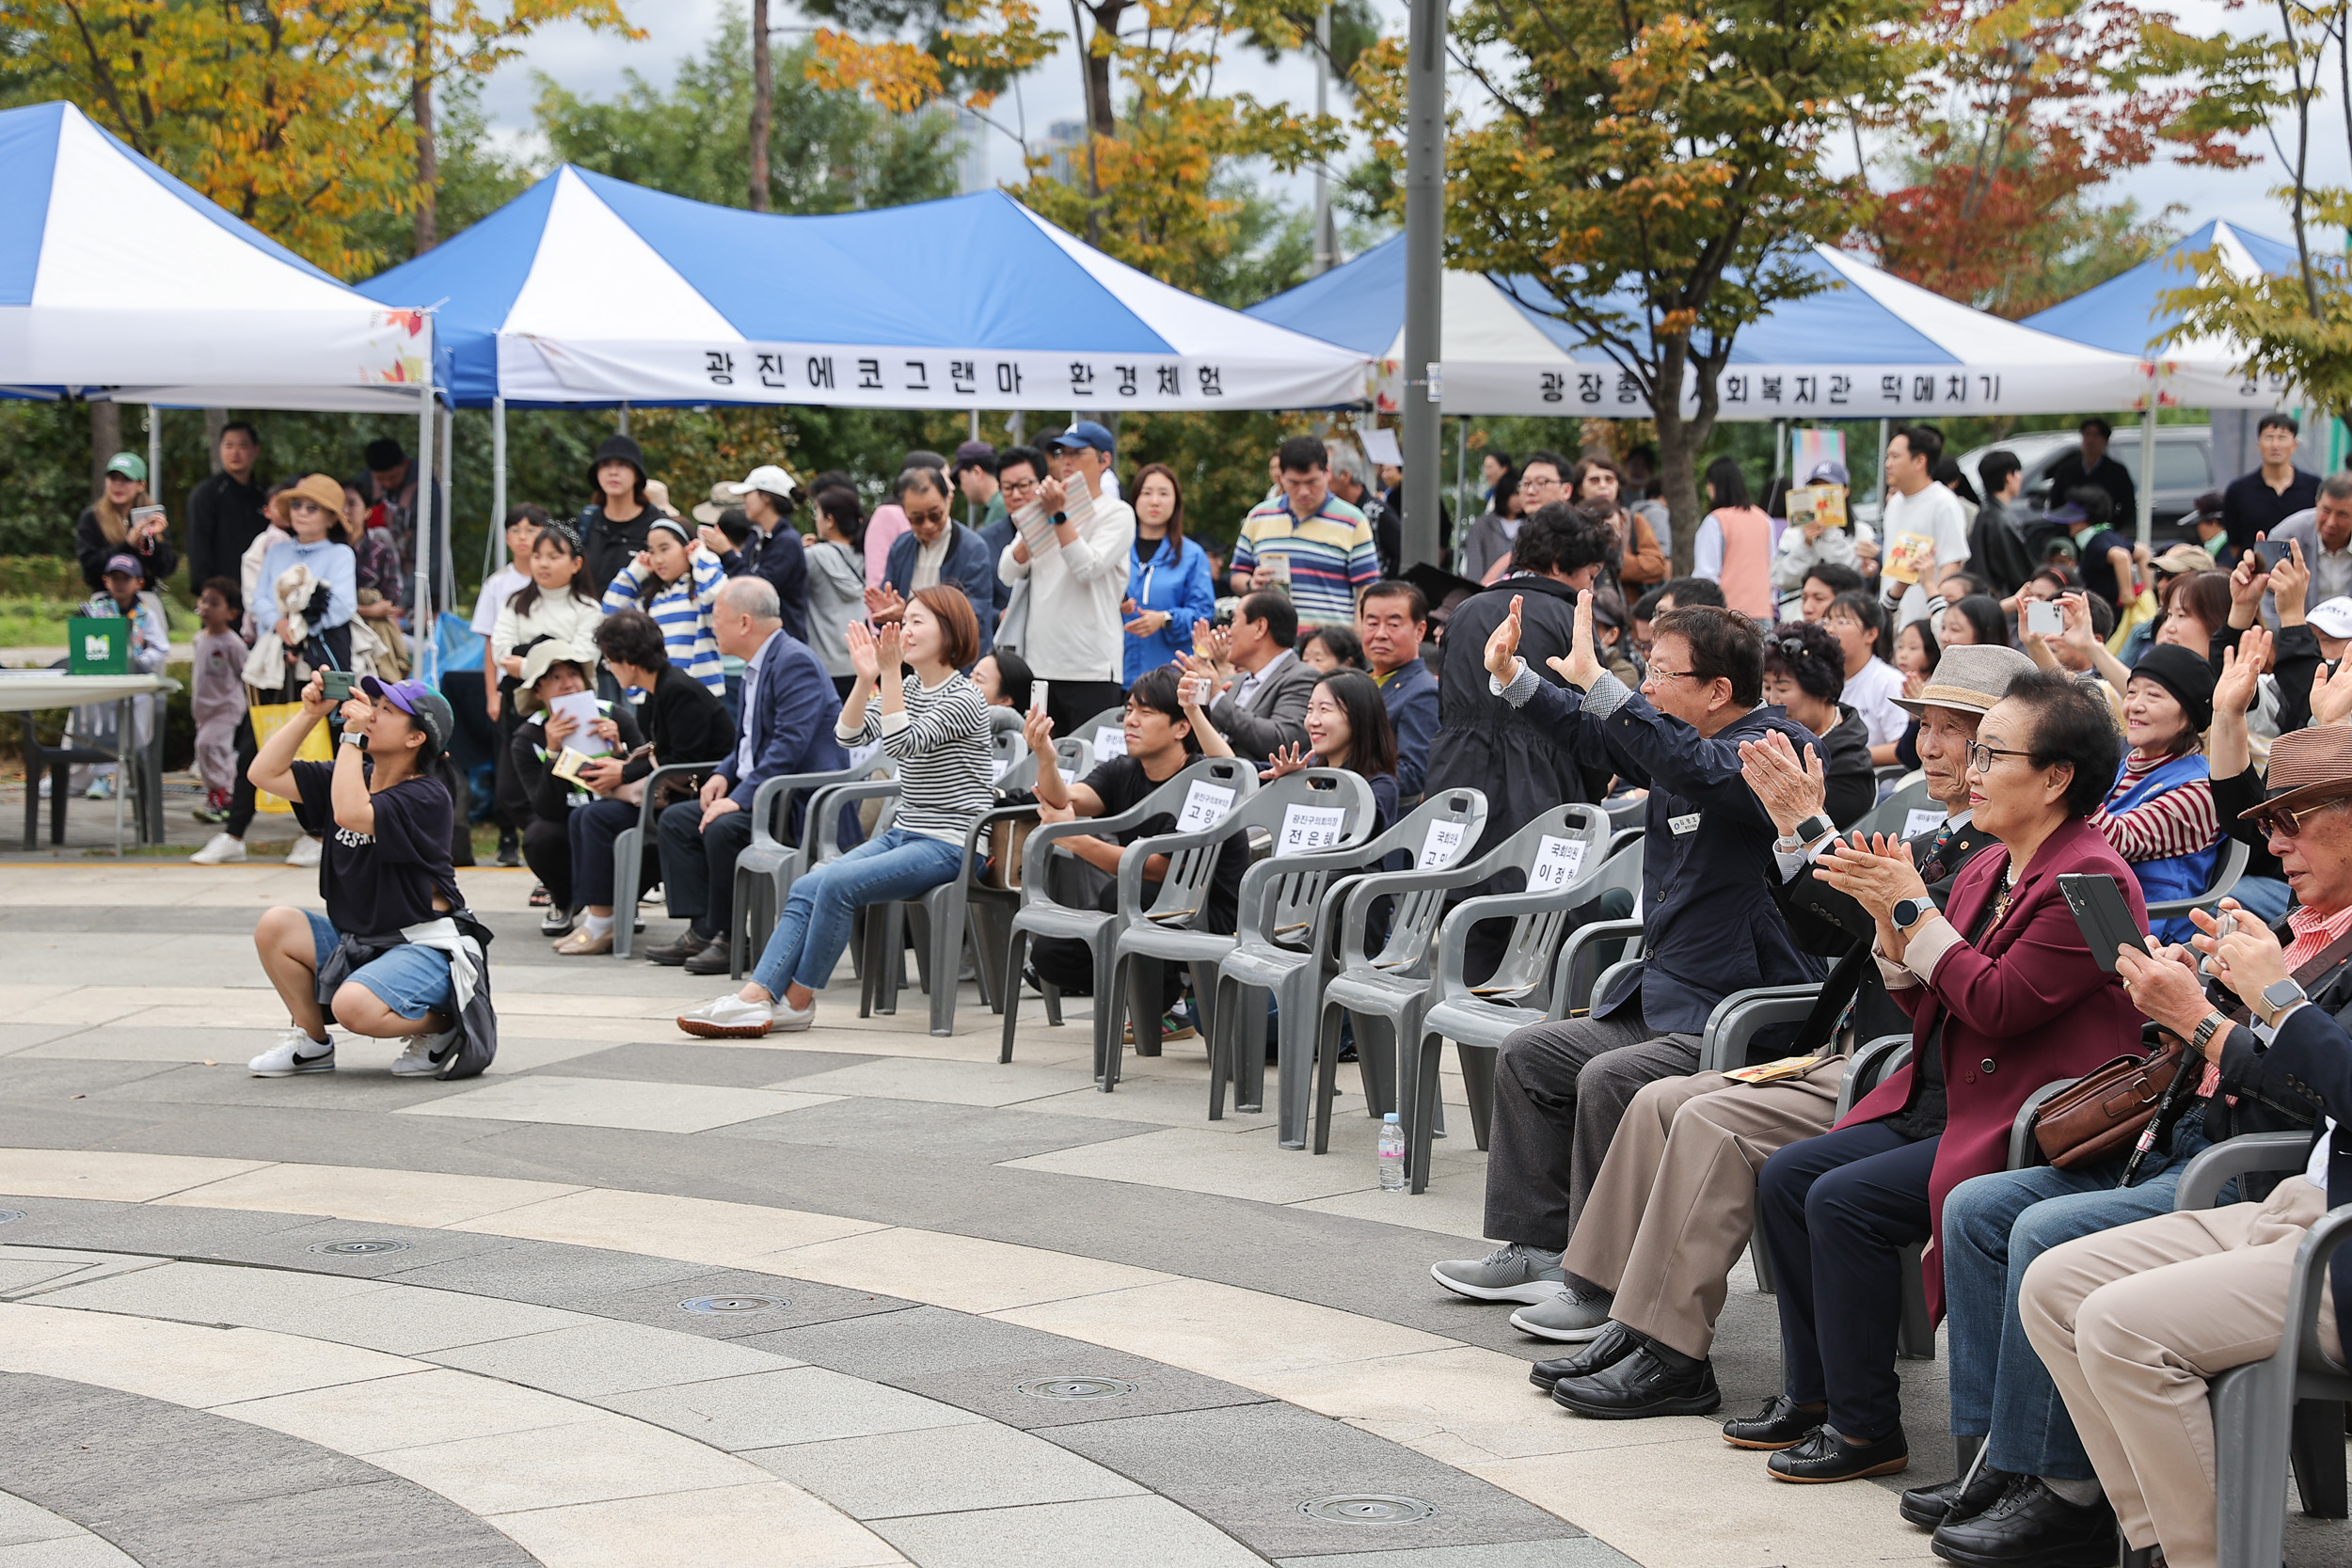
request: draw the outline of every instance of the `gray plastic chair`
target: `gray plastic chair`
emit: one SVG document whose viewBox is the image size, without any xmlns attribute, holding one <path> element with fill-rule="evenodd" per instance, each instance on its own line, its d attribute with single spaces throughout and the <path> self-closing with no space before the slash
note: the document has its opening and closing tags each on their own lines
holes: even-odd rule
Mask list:
<svg viewBox="0 0 2352 1568">
<path fill-rule="evenodd" d="M 1255 1075 L 1235 1074 L 1237 1109 L 1248 1113 L 1262 1102 L 1243 1098 L 1245 1082 L 1262 1085 L 1265 1009 L 1256 1002 L 1260 991 L 1271 994 L 1278 1019 L 1278 1135 L 1281 1148 L 1305 1148 L 1316 1024 L 1324 981 L 1337 969 L 1338 911 L 1355 879 L 1336 873 L 1375 866 L 1392 852 L 1404 850 L 1420 862 L 1414 869 L 1445 871 L 1460 861 L 1479 840 L 1488 810 L 1483 791 L 1465 787 L 1441 791 L 1379 836 L 1349 849 L 1322 851 L 1316 857 L 1328 879 L 1316 897 L 1305 879 L 1284 877 L 1272 860 L 1251 867 L 1240 885 L 1238 945 L 1219 963 L 1215 1022 L 1210 1031 L 1210 1120 L 1222 1119 L 1224 1085 L 1236 1061 L 1259 1064 Z M 1393 918 L 1434 931 L 1443 895 L 1439 890 L 1406 895 Z M 1431 843 L 1431 828 L 1452 825 L 1451 845 Z"/>
<path fill-rule="evenodd" d="M 1872 834 L 1884 833 L 1900 838 L 1910 814 L 1913 810 L 1942 810 L 1929 795 L 1926 780 L 1922 779 L 1895 790 L 1856 821 L 1852 829 L 1841 831 L 1841 838 L 1858 831 Z"/>
<path fill-rule="evenodd" d="M 982 997 L 993 1013 L 1002 1014 L 1008 990 L 1019 981 L 1006 969 L 1011 917 L 1021 905 L 1020 886 L 998 887 L 981 878 L 988 834 L 997 821 L 1034 821 L 1038 814 L 1034 805 L 999 807 L 982 816 L 976 823 L 966 864 L 970 873 L 965 910 Z M 1092 769 L 1092 749 L 1085 740 L 1064 736 L 1056 742 L 1057 765 L 1067 780 L 1077 781 Z M 1039 769 L 1035 752 L 1025 752 L 997 780 L 996 788 L 1003 793 L 1033 789 Z M 1059 1023 L 1057 1006 L 1051 1010 L 1052 1022 Z"/>
<path fill-rule="evenodd" d="M 1340 970 L 1327 985 L 1318 1022 L 1314 1153 L 1327 1152 L 1342 1012 L 1351 1021 L 1370 1109 L 1377 1113 L 1391 1096 L 1407 1133 L 1409 1190 L 1426 1190 L 1429 1144 L 1435 1130 L 1437 1051 L 1424 1049 L 1425 1021 L 1440 974 L 1460 974 L 1464 943 L 1470 927 L 1482 919 L 1514 920 L 1496 974 L 1473 994 L 1510 1000 L 1545 987 L 1570 912 L 1597 895 L 1611 831 L 1603 809 L 1577 802 L 1548 811 L 1476 861 L 1439 872 L 1407 871 L 1363 879 L 1350 891 L 1340 934 Z M 1561 888 L 1470 897 L 1442 917 L 1434 956 L 1425 927 L 1394 921 L 1389 943 L 1377 954 L 1366 953 L 1369 914 L 1375 898 L 1470 887 L 1510 870 L 1529 872 L 1549 837 L 1583 846 L 1577 872 Z M 1383 1069 L 1393 1075 L 1384 1095 Z"/>
<path fill-rule="evenodd" d="M 1069 737 L 1088 742 L 1093 755 L 1123 754 L 1125 705 L 1121 705 L 1106 709 L 1073 727 L 1069 733 Z M 1119 737 L 1117 747 L 1106 747 L 1101 733 L 1104 730 L 1116 732 Z"/>
<path fill-rule="evenodd" d="M 2283 1515 L 2280 1503 L 2286 1471 L 2292 1465 L 2305 1515 L 2326 1518 L 2347 1517 L 2344 1412 L 2352 1396 L 2352 1374 L 2325 1357 L 2316 1323 L 2331 1258 L 2352 1236 L 2352 1205 L 2333 1210 L 2316 1223 L 2297 1249 L 2280 1344 L 2269 1358 L 2227 1370 L 2210 1384 L 2209 1398 L 2216 1433 L 2228 1435 L 2217 1451 L 2217 1568 L 2273 1568 L 2282 1557 Z M 2257 1172 L 2300 1172 L 2305 1164 L 2310 1135 L 2298 1132 L 2246 1134 L 2208 1148 L 2190 1160 L 2176 1189 L 2175 1212 L 2213 1207 L 2224 1184 L 2237 1177 Z"/>
<path fill-rule="evenodd" d="M 1213 1036 L 1220 1019 L 1214 1004 L 1218 966 L 1238 945 L 1238 936 L 1195 929 L 1194 923 L 1206 907 L 1223 848 L 1232 837 L 1263 831 L 1277 846 L 1291 809 L 1340 810 L 1344 813 L 1335 851 L 1349 852 L 1370 838 L 1377 809 L 1368 780 L 1344 768 L 1311 768 L 1285 775 L 1236 803 L 1216 826 L 1200 832 L 1156 835 L 1134 845 L 1120 862 L 1111 1018 L 1104 1033 L 1103 1092 L 1114 1092 L 1124 1056 L 1119 1003 L 1131 1013 L 1137 1056 L 1160 1054 L 1164 963 L 1189 964 L 1203 1030 Z M 1248 870 L 1274 878 L 1278 920 L 1288 926 L 1311 908 L 1323 891 L 1327 863 L 1315 852 L 1274 853 Z M 1256 1034 L 1260 1046 L 1254 1062 L 1246 1051 L 1235 1064 L 1236 1102 L 1260 1103 L 1263 1070 L 1263 1033 Z M 1143 902 L 1142 866 L 1150 855 L 1167 855 L 1168 866 L 1148 909 Z"/>
<path fill-rule="evenodd" d="M 614 859 L 613 956 L 624 960 L 631 957 L 644 847 L 652 839 L 660 784 L 666 777 L 710 773 L 725 759 L 658 767 L 645 776 L 637 821 L 615 835 L 612 847 Z"/>
<path fill-rule="evenodd" d="M 2186 915 L 2192 909 L 2213 909 L 2220 898 L 2228 895 L 2241 879 L 2250 860 L 2250 847 L 2234 837 L 2223 840 L 2213 880 L 2203 892 L 2186 898 L 2152 902 L 2146 907 L 2150 923 Z"/>
<path fill-rule="evenodd" d="M 1533 994 L 1515 1002 L 1473 993 L 1461 983 L 1462 942 L 1445 944 L 1422 1032 L 1425 1051 L 1440 1051 L 1444 1040 L 1454 1041 L 1468 1093 L 1476 1147 L 1488 1148 L 1496 1054 L 1504 1037 L 1533 1022 L 1561 1021 L 1587 1006 L 1596 978 L 1600 943 L 1612 940 L 1624 941 L 1634 922 L 1590 922 L 1569 933 L 1555 958 L 1548 1006 L 1540 1011 L 1527 1004 Z M 1619 831 L 1612 836 L 1610 853 L 1591 889 L 1594 897 L 1613 889 L 1639 893 L 1645 854 L 1641 833 Z"/>
<path fill-rule="evenodd" d="M 1098 1079 L 1104 1070 L 1105 1028 L 1117 1009 L 1111 1006 L 1115 950 L 1113 931 L 1121 919 L 1119 912 L 1062 902 L 1052 891 L 1049 871 L 1057 840 L 1080 835 L 1108 837 L 1133 831 L 1155 817 L 1179 814 L 1193 784 L 1200 781 L 1233 790 L 1236 808 L 1258 790 L 1256 768 L 1242 759 L 1219 758 L 1195 761 L 1127 812 L 1113 816 L 1041 826 L 1030 835 L 1024 852 L 1020 906 L 1011 922 L 1005 956 L 1008 974 L 1000 1062 L 1011 1062 L 1021 989 L 1018 980 L 1029 938 L 1040 936 L 1078 940 L 1087 943 L 1093 960 L 1095 1070 Z M 1121 866 L 1132 859 L 1139 869 L 1145 854 L 1139 842 L 1122 851 Z M 1051 1017 L 1054 998 L 1047 998 Z"/>
<path fill-rule="evenodd" d="M 777 776 L 763 782 L 755 790 L 752 809 L 753 837 L 736 861 L 730 927 L 723 935 L 729 943 L 732 978 L 743 980 L 756 952 L 763 946 L 777 919 L 802 864 L 800 845 L 784 840 L 776 832 L 788 810 L 787 791 L 819 789 L 866 778 L 887 762 L 878 757 L 865 765 L 820 772 Z M 803 810 L 803 838 L 813 815 Z"/>
</svg>

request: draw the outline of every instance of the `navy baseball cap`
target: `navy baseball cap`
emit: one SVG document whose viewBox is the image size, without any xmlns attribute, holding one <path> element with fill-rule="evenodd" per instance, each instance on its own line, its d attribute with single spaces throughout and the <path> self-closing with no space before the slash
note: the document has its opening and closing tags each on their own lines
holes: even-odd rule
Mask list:
<svg viewBox="0 0 2352 1568">
<path fill-rule="evenodd" d="M 1823 483 L 1845 485 L 1850 483 L 1849 472 L 1844 465 L 1834 460 L 1824 459 L 1816 464 L 1805 482 L 1809 484 Z"/>
<path fill-rule="evenodd" d="M 446 752 L 454 722 L 453 710 L 446 698 L 420 681 L 406 680 L 387 683 L 373 675 L 362 677 L 358 686 L 373 703 L 386 703 L 401 711 L 424 730 L 428 740 L 426 761 L 434 760 Z"/>
<path fill-rule="evenodd" d="M 1094 420 L 1078 420 L 1064 432 L 1046 439 L 1045 446 L 1070 450 L 1090 448 L 1108 457 L 1115 452 L 1115 439 L 1106 427 Z"/>
</svg>

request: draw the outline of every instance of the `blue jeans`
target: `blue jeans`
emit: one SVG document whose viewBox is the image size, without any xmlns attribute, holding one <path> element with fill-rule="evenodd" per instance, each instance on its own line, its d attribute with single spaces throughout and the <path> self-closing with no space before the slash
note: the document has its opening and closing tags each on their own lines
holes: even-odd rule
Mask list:
<svg viewBox="0 0 2352 1568">
<path fill-rule="evenodd" d="M 2275 926 L 2286 917 L 2292 893 L 2283 880 L 2275 878 L 2243 877 L 2231 894 L 2246 911 L 2256 915 L 2267 926 Z"/>
<path fill-rule="evenodd" d="M 2052 1379 L 2023 1331 L 2018 1310 L 2020 1286 L 2028 1266 L 2042 1253 L 2066 1242 L 2171 1212 L 2179 1179 L 2190 1159 L 2208 1145 L 2201 1116 L 2174 1128 L 2170 1155 L 2152 1149 L 2134 1186 L 2118 1190 L 2124 1156 L 2070 1171 L 2044 1166 L 1990 1174 L 1964 1181 L 1948 1195 L 1944 1213 L 1944 1272 L 1949 1337 L 1951 1429 L 1957 1436 L 1988 1436 L 1985 1463 L 2006 1472 L 2070 1480 L 2094 1480 L 2094 1470 Z"/>
<path fill-rule="evenodd" d="M 405 944 L 394 947 L 351 973 L 348 978 L 371 991 L 398 1016 L 413 1022 L 436 1011 L 453 1019 L 457 1013 L 449 956 L 437 948 Z M 306 911 L 313 941 L 315 968 L 323 968 L 343 940 L 323 914 Z"/>
<path fill-rule="evenodd" d="M 962 847 L 895 827 L 798 878 L 751 977 L 779 1000 L 789 982 L 814 990 L 823 988 L 849 942 L 857 907 L 910 898 L 947 882 L 962 864 Z"/>
</svg>

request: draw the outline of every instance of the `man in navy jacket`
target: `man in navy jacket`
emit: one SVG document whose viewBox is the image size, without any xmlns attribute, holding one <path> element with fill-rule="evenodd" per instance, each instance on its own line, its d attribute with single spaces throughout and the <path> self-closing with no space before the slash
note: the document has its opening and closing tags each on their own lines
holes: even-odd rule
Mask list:
<svg viewBox="0 0 2352 1568">
<path fill-rule="evenodd" d="M 696 800 L 668 806 L 658 820 L 659 843 L 669 913 L 691 921 L 678 940 L 646 950 L 653 961 L 702 974 L 726 973 L 735 861 L 754 834 L 753 804 L 759 785 L 773 777 L 839 769 L 849 759 L 834 736 L 841 698 L 815 653 L 783 628 L 775 588 L 764 578 L 750 575 L 727 580 L 712 607 L 713 632 L 722 653 L 746 659 L 737 751 L 716 768 Z M 787 832 L 797 838 L 804 802 L 796 797 L 789 804 Z"/>
<path fill-rule="evenodd" d="M 1644 1084 L 1697 1070 L 1699 1040 L 1716 1003 L 1740 989 L 1820 981 L 1824 966 L 1798 948 L 1774 900 L 1776 827 L 1743 778 L 1740 745 L 1777 731 L 1801 749 L 1817 739 L 1761 701 L 1761 636 L 1749 619 L 1716 607 L 1690 606 L 1664 612 L 1655 623 L 1649 674 L 1637 693 L 1606 671 L 1594 650 L 1590 592 L 1579 594 L 1569 655 L 1550 661 L 1565 689 L 1542 681 L 1518 656 L 1519 601 L 1487 641 L 1490 687 L 1585 767 L 1646 788 L 1644 960 L 1629 978 L 1596 999 L 1589 1017 L 1529 1026 L 1505 1038 L 1496 1065 L 1484 1231 L 1506 1243 L 1486 1259 L 1434 1264 L 1438 1283 L 1471 1299 L 1529 1303 L 1513 1320 L 1549 1333 L 1599 1328 L 1607 1322 L 1607 1292 L 1565 1277 L 1559 1261 L 1628 1104 Z"/>
<path fill-rule="evenodd" d="M 1423 794 L 1430 745 L 1438 729 L 1438 682 L 1421 656 L 1427 626 L 1427 601 L 1420 587 L 1398 579 L 1383 579 L 1365 590 L 1358 605 L 1358 629 L 1375 682 L 1380 688 L 1397 741 L 1396 781 L 1399 796 L 1407 800 Z"/>
<path fill-rule="evenodd" d="M 914 468 L 902 475 L 905 487 L 899 500 L 910 529 L 891 544 L 882 578 L 890 597 L 882 598 L 869 592 L 869 609 L 885 618 L 914 592 L 919 553 L 945 549 L 937 563 L 937 583 L 961 588 L 971 602 L 980 627 L 979 654 L 986 655 L 993 645 L 997 601 L 996 557 L 977 531 L 951 520 L 946 483 L 936 469 Z"/>
</svg>

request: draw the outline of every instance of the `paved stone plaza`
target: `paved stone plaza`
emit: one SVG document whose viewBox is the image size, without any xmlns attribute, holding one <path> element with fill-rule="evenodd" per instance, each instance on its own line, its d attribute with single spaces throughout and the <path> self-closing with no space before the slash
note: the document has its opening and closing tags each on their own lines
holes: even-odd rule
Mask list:
<svg viewBox="0 0 2352 1568">
<path fill-rule="evenodd" d="M 1702 1418 L 1597 1424 L 1563 1414 L 1525 1382 L 1540 1346 L 1427 1278 L 1432 1260 L 1477 1253 L 1483 1167 L 1459 1095 L 1428 1195 L 1378 1192 L 1372 1125 L 1350 1092 L 1327 1157 L 1279 1150 L 1267 1116 L 1208 1122 L 1201 1043 L 1178 1041 L 1104 1097 L 1091 1084 L 1083 1001 L 1058 1030 L 1029 999 L 1013 1065 L 997 1065 L 997 1024 L 967 985 L 952 1039 L 924 1033 L 919 992 L 893 1018 L 857 1022 L 853 983 L 826 994 L 815 1031 L 750 1044 L 690 1042 L 668 1020 L 715 985 L 640 961 L 551 957 L 519 871 L 460 873 L 501 941 L 491 954 L 503 1044 L 489 1076 L 454 1085 L 389 1077 L 390 1045 L 341 1039 L 335 1075 L 260 1081 L 242 1067 L 285 1022 L 251 955 L 251 920 L 270 903 L 316 903 L 310 876 L 280 866 L 16 860 L 0 872 L 0 1568 L 353 1564 L 614 1568 L 726 1561 L 823 1568 L 907 1561 L 931 1568 L 1200 1568 L 1270 1560 L 1343 1568 L 1756 1568 L 1934 1560 L 1892 1506 L 1901 1481 L 1822 1488 L 1779 1486 Z M 1716 1360 L 1731 1406 L 1753 1404 L 1777 1383 L 1776 1320 L 1745 1274 L 1735 1281 Z M 1948 1474 L 1941 1363 L 1904 1366 L 1914 1483 Z M 2296 1523 L 2291 1562 L 2343 1561 L 2344 1527 Z"/>
</svg>

